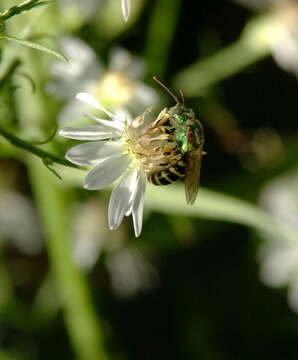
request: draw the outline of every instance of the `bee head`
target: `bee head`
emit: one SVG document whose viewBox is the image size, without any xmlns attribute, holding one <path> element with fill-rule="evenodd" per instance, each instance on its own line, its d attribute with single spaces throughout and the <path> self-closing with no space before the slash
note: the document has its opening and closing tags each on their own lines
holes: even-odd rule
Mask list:
<svg viewBox="0 0 298 360">
<path fill-rule="evenodd" d="M 168 92 L 175 101 L 176 105 L 172 107 L 167 111 L 170 116 L 171 123 L 175 130 L 175 136 L 178 147 L 184 152 L 189 152 L 198 148 L 204 139 L 203 130 L 201 123 L 196 118 L 193 110 L 185 107 L 185 99 L 183 91 L 180 88 L 180 94 L 181 100 L 164 84 L 157 78 L 153 76 L 153 78 L 162 88 Z"/>
</svg>

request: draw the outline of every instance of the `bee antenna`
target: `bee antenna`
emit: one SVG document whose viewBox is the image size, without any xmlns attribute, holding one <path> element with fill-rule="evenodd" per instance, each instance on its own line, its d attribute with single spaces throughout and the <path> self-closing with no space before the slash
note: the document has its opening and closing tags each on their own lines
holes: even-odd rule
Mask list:
<svg viewBox="0 0 298 360">
<path fill-rule="evenodd" d="M 184 93 L 182 89 L 179 90 L 182 102 L 183 106 L 185 105 L 185 98 Z"/>
<path fill-rule="evenodd" d="M 170 94 L 172 98 L 176 101 L 177 105 L 181 103 L 180 102 L 178 99 L 168 87 L 164 84 L 156 77 L 154 75 L 153 79 L 165 90 Z"/>
</svg>

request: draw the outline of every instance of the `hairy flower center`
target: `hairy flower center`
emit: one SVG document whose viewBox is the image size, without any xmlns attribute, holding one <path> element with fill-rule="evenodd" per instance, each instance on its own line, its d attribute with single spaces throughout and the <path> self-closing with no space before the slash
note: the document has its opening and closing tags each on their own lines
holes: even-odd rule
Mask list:
<svg viewBox="0 0 298 360">
<path fill-rule="evenodd" d="M 144 115 L 138 118 L 129 126 L 127 128 L 122 139 L 122 141 L 132 159 L 133 163 L 139 166 L 141 166 L 146 173 L 150 173 L 167 168 L 174 164 L 181 159 L 182 153 L 173 134 L 173 130 L 170 125 L 160 124 L 158 120 L 152 121 L 147 125 L 144 125 Z"/>
</svg>

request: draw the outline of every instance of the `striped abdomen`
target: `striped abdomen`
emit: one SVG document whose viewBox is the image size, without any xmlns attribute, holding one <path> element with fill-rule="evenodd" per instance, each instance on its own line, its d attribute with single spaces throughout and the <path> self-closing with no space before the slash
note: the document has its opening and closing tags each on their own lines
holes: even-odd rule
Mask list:
<svg viewBox="0 0 298 360">
<path fill-rule="evenodd" d="M 184 177 L 185 175 L 185 163 L 184 159 L 181 159 L 175 164 L 165 170 L 161 170 L 151 174 L 148 177 L 148 181 L 153 184 L 159 186 L 163 185 L 167 185 L 173 183 L 180 178 Z"/>
</svg>

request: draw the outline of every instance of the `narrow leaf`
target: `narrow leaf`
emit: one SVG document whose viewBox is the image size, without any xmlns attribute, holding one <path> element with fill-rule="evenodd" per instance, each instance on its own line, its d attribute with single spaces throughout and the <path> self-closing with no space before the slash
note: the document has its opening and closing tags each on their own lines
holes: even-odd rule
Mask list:
<svg viewBox="0 0 298 360">
<path fill-rule="evenodd" d="M 12 41 L 24 46 L 28 47 L 45 52 L 50 54 L 66 62 L 69 60 L 66 57 L 59 53 L 51 49 L 50 49 L 43 45 L 37 43 L 22 39 L 16 37 L 3 34 L 0 34 L 0 39 L 3 39 Z"/>
</svg>

